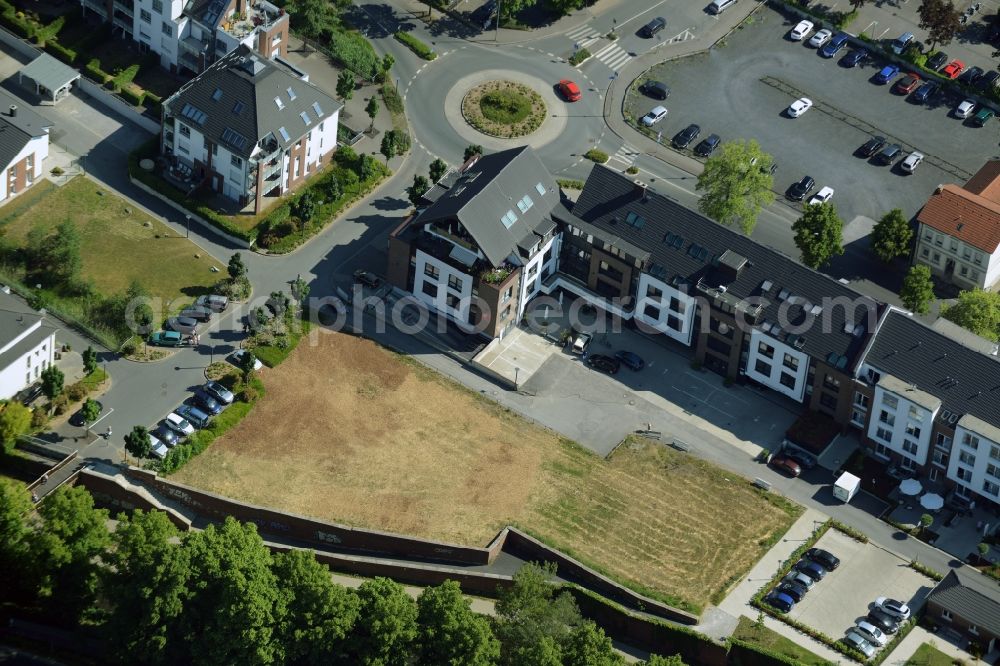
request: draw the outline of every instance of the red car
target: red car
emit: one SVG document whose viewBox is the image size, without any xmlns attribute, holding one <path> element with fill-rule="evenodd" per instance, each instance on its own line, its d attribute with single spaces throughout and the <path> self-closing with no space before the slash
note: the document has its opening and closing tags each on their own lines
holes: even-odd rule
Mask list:
<svg viewBox="0 0 1000 666">
<path fill-rule="evenodd" d="M 947 64 L 940 72 L 941 74 L 950 79 L 956 79 L 965 67 L 964 63 L 961 61 L 956 59 Z"/>
<path fill-rule="evenodd" d="M 775 456 L 770 459 L 770 464 L 777 469 L 787 474 L 792 477 L 798 477 L 801 473 L 801 466 L 793 460 L 783 456 Z"/>
<path fill-rule="evenodd" d="M 579 87 L 573 81 L 564 79 L 559 82 L 558 87 L 559 91 L 567 101 L 572 102 L 580 100 L 582 95 Z"/>
<path fill-rule="evenodd" d="M 920 85 L 921 81 L 919 76 L 911 73 L 899 79 L 895 85 L 895 91 L 896 93 L 905 95 L 911 93 Z"/>
</svg>

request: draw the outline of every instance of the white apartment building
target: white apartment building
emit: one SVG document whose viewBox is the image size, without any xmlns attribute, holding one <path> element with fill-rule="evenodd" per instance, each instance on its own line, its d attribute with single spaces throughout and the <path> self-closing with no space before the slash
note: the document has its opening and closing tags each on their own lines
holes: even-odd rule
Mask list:
<svg viewBox="0 0 1000 666">
<path fill-rule="evenodd" d="M 28 108 L 23 108 L 24 104 L 4 91 L 0 91 L 0 164 L 4 175 L 0 180 L 0 201 L 5 200 L 25 190 L 44 175 L 44 161 L 49 155 L 49 132 L 51 123 Z"/>
<path fill-rule="evenodd" d="M 56 329 L 45 323 L 41 314 L 32 310 L 12 296 L 4 289 L 0 294 L 0 399 L 9 399 L 22 390 L 39 380 L 42 371 L 54 362 Z"/>
</svg>

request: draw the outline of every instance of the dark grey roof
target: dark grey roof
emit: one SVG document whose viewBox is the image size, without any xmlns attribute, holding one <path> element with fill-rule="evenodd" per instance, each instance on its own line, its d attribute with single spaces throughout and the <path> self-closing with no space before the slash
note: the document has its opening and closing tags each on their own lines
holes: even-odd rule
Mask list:
<svg viewBox="0 0 1000 666">
<path fill-rule="evenodd" d="M 243 44 L 189 82 L 165 102 L 168 112 L 200 132 L 209 140 L 222 145 L 236 154 L 249 157 L 257 143 L 270 135 L 283 148 L 289 147 L 343 105 L 314 85 L 303 80 L 281 63 L 265 59 Z"/>
<path fill-rule="evenodd" d="M 54 57 L 46 53 L 42 53 L 19 71 L 20 75 L 28 78 L 51 91 L 55 91 L 80 78 L 80 72 L 67 65 Z"/>
<path fill-rule="evenodd" d="M 457 170 L 450 168 L 438 182 L 433 184 L 431 188 L 422 196 L 422 204 L 428 205 L 436 201 L 450 189 L 461 175 Z"/>
<path fill-rule="evenodd" d="M 36 346 L 47 337 L 54 333 L 57 329 L 45 323 L 43 315 L 12 295 L 0 292 L 0 348 L 9 344 L 35 323 L 41 321 L 41 326 L 0 354 L 0 368 L 6 368 L 12 362 Z"/>
<path fill-rule="evenodd" d="M 943 408 L 958 415 L 971 414 L 994 425 L 1000 425 L 1000 361 L 995 357 L 979 352 L 943 335 L 896 308 L 887 313 L 865 358 L 865 362 L 941 399 Z"/>
<path fill-rule="evenodd" d="M 31 139 L 46 134 L 52 126 L 52 122 L 36 113 L 21 100 L 0 89 L 0 169 L 5 169 Z M 11 106 L 17 107 L 14 117 L 9 115 Z"/>
<path fill-rule="evenodd" d="M 872 315 L 870 326 L 866 320 L 866 312 L 878 313 L 878 302 L 856 292 L 842 284 L 699 214 L 652 190 L 644 190 L 630 179 L 604 166 L 595 166 L 571 211 L 576 217 L 647 252 L 645 271 L 669 284 L 689 283 L 688 294 L 697 295 L 695 288 L 700 279 L 709 290 L 724 286 L 723 297 L 738 301 L 753 297 L 762 299 L 762 319 L 769 327 L 785 320 L 787 328 L 804 326 L 810 317 L 815 317 L 813 324 L 799 334 L 777 330 L 766 334 L 794 345 L 798 337 L 802 337 L 795 346 L 809 354 L 845 369 L 853 367 L 854 357 L 860 352 L 875 321 Z M 864 324 L 866 329 L 848 332 L 848 308 L 832 305 L 825 299 L 838 299 L 852 304 L 851 324 Z M 726 265 L 737 265 L 741 259 L 747 260 L 734 280 Z M 816 315 L 807 313 L 817 307 L 822 307 Z"/>
<path fill-rule="evenodd" d="M 439 197 L 417 220 L 419 224 L 441 220 L 458 219 L 491 263 L 497 267 L 533 234 L 544 234 L 544 230 L 551 222 L 549 212 L 559 203 L 559 192 L 555 181 L 530 147 L 525 146 L 483 156 L 463 172 L 450 188 L 448 193 Z M 525 196 L 529 197 L 532 204 L 526 211 L 519 210 L 518 203 Z M 509 212 L 513 214 L 514 221 L 508 226 L 501 219 Z M 542 192 L 537 189 L 540 184 Z"/>
<path fill-rule="evenodd" d="M 950 571 L 929 595 L 928 601 L 934 601 L 946 610 L 976 626 L 989 632 L 994 635 L 1000 635 L 1000 587 L 997 582 L 967 567 L 962 567 Z"/>
</svg>

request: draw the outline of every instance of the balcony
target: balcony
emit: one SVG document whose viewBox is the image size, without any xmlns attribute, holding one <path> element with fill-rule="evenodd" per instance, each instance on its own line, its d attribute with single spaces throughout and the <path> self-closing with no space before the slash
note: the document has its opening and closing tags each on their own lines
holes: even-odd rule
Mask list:
<svg viewBox="0 0 1000 666">
<path fill-rule="evenodd" d="M 200 72 L 200 63 L 198 57 L 188 52 L 182 50 L 179 54 L 178 60 L 180 64 L 194 72 Z"/>
<path fill-rule="evenodd" d="M 238 40 L 242 40 L 259 29 L 269 30 L 279 23 L 283 22 L 287 23 L 287 15 L 280 9 L 267 1 L 260 1 L 251 5 L 246 15 L 234 15 L 222 24 L 222 29 Z"/>
<path fill-rule="evenodd" d="M 183 51 L 192 55 L 197 56 L 207 52 L 209 45 L 208 40 L 199 40 L 191 36 L 189 36 L 179 41 Z M 195 58 L 195 62 L 197 62 L 197 58 Z"/>
<path fill-rule="evenodd" d="M 133 8 L 133 4 L 130 2 L 119 0 L 114 0 L 113 5 L 116 15 L 122 14 L 130 18 L 134 17 Z"/>
<path fill-rule="evenodd" d="M 123 16 L 116 12 L 112 20 L 113 26 L 120 28 L 128 35 L 131 36 L 133 32 L 133 21 L 131 17 Z"/>
<path fill-rule="evenodd" d="M 102 17 L 106 21 L 109 19 L 107 7 L 105 3 L 98 0 L 82 0 L 82 7 Z"/>
</svg>

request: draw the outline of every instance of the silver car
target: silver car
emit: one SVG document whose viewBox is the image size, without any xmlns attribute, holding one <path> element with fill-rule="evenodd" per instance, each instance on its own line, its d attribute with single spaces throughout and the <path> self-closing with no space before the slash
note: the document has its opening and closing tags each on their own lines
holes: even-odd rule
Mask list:
<svg viewBox="0 0 1000 666">
<path fill-rule="evenodd" d="M 866 658 L 871 658 L 875 652 L 875 648 L 866 638 L 856 631 L 853 627 L 847 634 L 843 640 L 850 647 L 859 651 L 864 654 Z"/>
<path fill-rule="evenodd" d="M 642 119 L 642 124 L 647 127 L 649 127 L 660 121 L 667 116 L 668 110 L 663 106 L 656 106 L 645 115 Z"/>
</svg>

